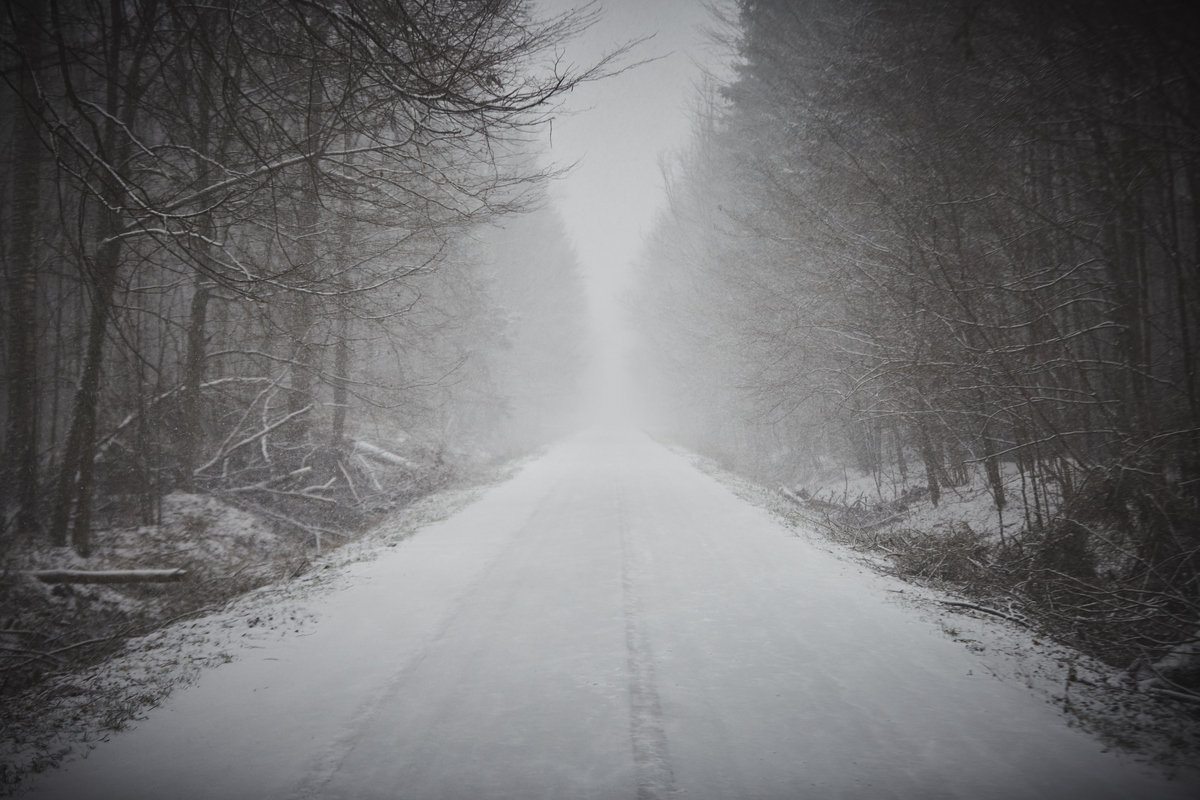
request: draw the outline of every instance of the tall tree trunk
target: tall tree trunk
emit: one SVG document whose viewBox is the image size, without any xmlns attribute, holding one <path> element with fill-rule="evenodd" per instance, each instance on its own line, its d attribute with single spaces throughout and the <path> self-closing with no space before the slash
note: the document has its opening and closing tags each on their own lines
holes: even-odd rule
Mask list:
<svg viewBox="0 0 1200 800">
<path fill-rule="evenodd" d="M 190 311 L 180 404 L 180 420 L 178 434 L 179 464 L 178 485 L 184 491 L 193 491 L 195 486 L 195 472 L 198 462 L 202 427 L 201 388 L 204 378 L 206 358 L 206 335 L 207 309 L 211 291 L 209 281 L 198 270 L 195 276 Z"/>
<path fill-rule="evenodd" d="M 201 398 L 201 388 L 205 375 L 207 356 L 207 319 L 212 283 L 204 271 L 212 267 L 212 243 L 216 223 L 211 213 L 206 213 L 199 221 L 195 247 L 196 269 L 190 306 L 179 409 L 180 421 L 176 436 L 179 461 L 177 483 L 183 491 L 192 492 L 195 487 L 195 471 L 198 465 L 203 431 L 203 410 Z M 196 112 L 195 165 L 198 186 L 208 186 L 211 178 L 210 151 L 221 146 L 214 142 L 211 111 L 208 91 L 196 90 Z M 206 29 L 205 38 L 212 36 L 213 13 L 203 13 L 200 22 Z"/>
<path fill-rule="evenodd" d="M 335 380 L 333 394 L 334 409 L 333 413 L 331 443 L 334 448 L 340 447 L 345 437 L 345 424 L 347 409 L 349 372 L 351 355 L 349 343 L 349 315 L 343 308 L 339 322 L 338 338 L 334 358 L 334 372 Z"/>
<path fill-rule="evenodd" d="M 102 163 L 95 165 L 100 189 L 97 205 L 96 251 L 92 267 L 81 271 L 89 276 L 93 294 L 83 372 L 76 397 L 60 473 L 51 533 L 52 543 L 65 546 L 68 526 L 73 546 L 81 556 L 89 556 L 97 420 L 104 346 L 121 264 L 123 220 L 119 209 L 125 206 L 128 162 L 131 144 L 128 134 L 134 130 L 140 96 L 138 77 L 151 27 L 144 27 L 135 38 L 127 72 L 121 76 L 122 58 L 128 51 L 126 10 L 121 0 L 109 0 L 109 28 L 106 32 L 105 118 L 95 150 Z M 144 9 L 144 26 L 156 17 L 156 3 L 151 0 Z"/>
<path fill-rule="evenodd" d="M 76 396 L 59 477 L 51 529 L 51 542 L 56 546 L 66 546 L 68 527 L 71 527 L 71 543 L 81 555 L 87 556 L 91 550 L 89 539 L 97 415 L 104 343 L 115 290 L 121 250 L 119 240 L 111 237 L 101 237 L 109 239 L 100 247 L 96 265 L 83 373 Z M 108 231 L 114 222 L 113 213 L 105 209 L 101 214 L 107 221 L 101 228 Z M 74 525 L 70 526 L 73 509 L 75 513 Z"/>
<path fill-rule="evenodd" d="M 41 167 L 45 151 L 39 139 L 35 119 L 41 104 L 34 72 L 43 57 L 39 18 L 41 12 L 39 3 L 26 9 L 14 4 L 13 11 L 17 20 L 16 39 L 25 46 L 25 64 L 20 73 L 19 106 L 14 116 L 14 139 L 12 175 L 13 220 L 12 243 L 9 255 L 8 290 L 9 340 L 7 390 L 9 422 L 6 438 L 5 470 L 9 476 L 0 492 L 0 530 L 6 525 L 10 490 L 16 502 L 14 532 L 18 535 L 28 535 L 37 529 L 38 472 L 37 435 L 38 431 L 37 324 L 38 246 Z"/>
<path fill-rule="evenodd" d="M 985 424 L 981 436 L 986 474 L 996 508 L 1001 511 L 1005 506 L 1007 501 L 1001 474 L 999 458 L 996 454 L 996 443 L 989 430 L 989 426 Z"/>
<path fill-rule="evenodd" d="M 940 460 L 931 437 L 927 423 L 923 420 L 918 423 L 919 446 L 925 469 L 927 484 L 931 501 L 936 509 L 940 500 L 940 493 L 939 474 L 942 470 Z"/>
<path fill-rule="evenodd" d="M 301 186 L 297 206 L 297 221 L 300 240 L 298 268 L 295 273 L 298 292 L 294 292 L 294 304 L 291 325 L 294 344 L 287 407 L 289 413 L 295 413 L 315 402 L 314 389 L 316 366 L 316 349 L 312 341 L 313 329 L 316 319 L 315 296 L 309 291 L 317 278 L 317 251 L 315 241 L 321 221 L 321 206 L 318 155 L 321 129 L 324 121 L 320 76 L 314 71 L 309 77 L 306 123 L 305 152 L 310 156 L 305 185 Z M 292 442 L 299 443 L 308 437 L 309 420 L 301 414 L 290 426 Z"/>
</svg>

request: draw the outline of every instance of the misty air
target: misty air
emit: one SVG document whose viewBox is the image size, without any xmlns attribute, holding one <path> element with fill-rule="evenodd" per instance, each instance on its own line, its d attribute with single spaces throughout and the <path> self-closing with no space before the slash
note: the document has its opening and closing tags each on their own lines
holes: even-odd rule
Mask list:
<svg viewBox="0 0 1200 800">
<path fill-rule="evenodd" d="M 0 26 L 0 795 L 65 800 L 1183 800 L 1200 796 L 1200 49 L 1182 0 L 981 3 L 950 0 L 5 0 Z"/>
</svg>

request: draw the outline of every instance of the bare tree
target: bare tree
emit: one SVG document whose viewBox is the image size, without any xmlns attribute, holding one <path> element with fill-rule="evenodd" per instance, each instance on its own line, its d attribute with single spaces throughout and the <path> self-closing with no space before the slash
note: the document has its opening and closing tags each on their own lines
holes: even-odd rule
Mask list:
<svg viewBox="0 0 1200 800">
<path fill-rule="evenodd" d="M 229 0 L 200 4 L 179 0 L 58 0 L 39 16 L 36 5 L 10 4 L 5 35 L 9 100 L 22 111 L 10 133 L 21 170 L 11 173 L 12 219 L 27 220 L 8 247 L 9 450 L 23 466 L 18 521 L 28 530 L 37 487 L 37 381 L 33 369 L 37 231 L 51 237 L 69 269 L 60 274 L 86 310 L 84 345 L 76 355 L 61 335 L 53 382 L 78 376 L 70 418 L 48 420 L 57 469 L 50 536 L 87 554 L 97 454 L 123 452 L 170 484 L 193 488 L 228 448 L 269 441 L 294 446 L 292 472 L 329 437 L 311 431 L 318 420 L 344 430 L 351 361 L 345 342 L 356 316 L 403 317 L 404 282 L 442 262 L 454 239 L 474 225 L 523 208 L 555 170 L 540 163 L 532 146 L 563 93 L 610 72 L 620 51 L 585 69 L 570 66 L 557 48 L 591 23 L 588 11 L 538 21 L 520 0 L 414 2 Z M 209 384 L 231 391 L 235 383 L 250 390 L 223 411 Z M 58 221 L 38 217 L 39 194 L 58 205 Z M 253 332 L 262 346 L 228 347 L 229 338 Z M 153 414 L 178 432 L 173 436 L 151 435 Z M 252 417 L 259 427 L 231 440 L 228 425 L 243 431 Z M 322 410 L 330 399 L 343 415 L 326 421 Z M 136 445 L 123 445 L 124 430 L 142 431 Z M 153 373 L 153 392 L 141 389 Z"/>
<path fill-rule="evenodd" d="M 670 377 L 676 420 L 696 419 L 686 436 L 751 471 L 783 480 L 800 469 L 797 447 L 877 475 L 884 462 L 883 431 L 889 431 L 893 470 L 919 464 L 925 494 L 935 505 L 979 468 L 999 515 L 1024 523 L 1016 542 L 1001 535 L 1018 572 L 1081 608 L 1105 594 L 1155 588 L 1170 613 L 1128 612 L 1166 640 L 1183 641 L 1195 628 L 1196 521 L 1197 447 L 1195 380 L 1197 208 L 1196 48 L 1174 23 L 1183 6 L 1164 0 L 1132 9 L 1114 1 L 1077 9 L 1017 1 L 981 7 L 936 3 L 743 2 L 722 24 L 740 60 L 737 77 L 710 103 L 699 146 L 676 167 L 676 204 L 652 239 L 647 364 Z M 1015 472 L 1020 484 L 1006 490 L 1004 473 Z M 1053 582 L 1066 575 L 1079 582 L 1066 589 Z M 754 431 L 781 431 L 778 443 Z"/>
</svg>

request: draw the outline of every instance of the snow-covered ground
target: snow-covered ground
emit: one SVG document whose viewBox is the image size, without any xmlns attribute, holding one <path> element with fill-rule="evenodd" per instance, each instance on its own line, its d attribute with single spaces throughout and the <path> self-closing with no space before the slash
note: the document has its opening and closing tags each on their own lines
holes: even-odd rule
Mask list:
<svg viewBox="0 0 1200 800">
<path fill-rule="evenodd" d="M 639 433 L 595 431 L 569 439 L 464 510 L 405 539 L 380 537 L 373 557 L 331 568 L 315 593 L 244 604 L 201 630 L 189 647 L 229 661 L 173 694 L 136 726 L 42 779 L 36 797 L 103 798 L 664 798 L 783 800 L 787 798 L 1192 798 L 1200 789 L 1194 778 L 1171 781 L 1072 726 L 1058 706 L 1011 675 L 987 636 L 966 636 L 907 600 L 903 585 L 872 573 L 780 525 L 778 520 Z"/>
<path fill-rule="evenodd" d="M 967 482 L 958 486 L 942 485 L 939 504 L 935 507 L 924 490 L 928 486 L 923 466 L 918 460 L 909 463 L 903 480 L 893 467 L 876 474 L 850 468 L 827 468 L 819 474 L 810 468 L 802 478 L 786 488 L 798 496 L 811 498 L 844 508 L 866 509 L 880 503 L 893 503 L 904 495 L 912 497 L 901 510 L 895 511 L 875 528 L 879 530 L 912 530 L 935 533 L 946 533 L 965 528 L 992 541 L 998 540 L 1002 522 L 1005 534 L 1012 535 L 1024 526 L 1027 495 L 1022 486 L 1022 477 L 1016 465 L 1008 461 L 998 466 L 1007 504 L 1003 516 L 998 514 L 983 464 L 972 464 L 966 467 Z M 1042 512 L 1049 513 L 1056 509 L 1061 498 L 1057 495 L 1047 498 L 1047 485 L 1042 486 L 1040 500 L 1050 506 Z"/>
</svg>

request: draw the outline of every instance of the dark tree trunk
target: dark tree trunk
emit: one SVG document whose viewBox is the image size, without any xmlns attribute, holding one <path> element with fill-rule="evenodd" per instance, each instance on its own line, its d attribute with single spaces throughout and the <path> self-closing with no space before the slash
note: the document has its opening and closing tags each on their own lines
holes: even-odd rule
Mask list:
<svg viewBox="0 0 1200 800">
<path fill-rule="evenodd" d="M 924 465 L 931 502 L 937 507 L 940 500 L 940 493 L 939 474 L 942 470 L 939 458 L 934 446 L 926 423 L 923 421 L 918 424 L 919 445 Z"/>
<path fill-rule="evenodd" d="M 197 271 L 191 302 L 182 388 L 180 400 L 179 445 L 179 473 L 177 479 L 181 490 L 193 492 L 195 484 L 195 472 L 198 462 L 202 423 L 201 388 L 204 378 L 206 359 L 206 323 L 210 289 L 207 279 Z"/>
<path fill-rule="evenodd" d="M 348 314 L 343 310 L 339 325 L 339 329 L 334 359 L 334 372 L 335 380 L 333 392 L 334 409 L 333 413 L 331 443 L 335 449 L 344 442 L 348 394 L 348 383 L 351 353 L 348 340 L 349 332 Z"/>
<path fill-rule="evenodd" d="M 53 544 L 63 546 L 70 526 L 71 543 L 81 556 L 89 556 L 97 424 L 104 346 L 122 259 L 123 208 L 127 199 L 128 162 L 141 94 L 139 77 L 158 6 L 151 0 L 140 12 L 142 27 L 131 41 L 128 36 L 127 10 L 119 0 L 109 0 L 108 29 L 105 33 L 105 106 L 103 125 L 97 127 L 96 154 L 101 163 L 93 165 L 99 187 L 95 254 L 92 264 L 81 271 L 90 278 L 92 304 L 83 372 L 77 392 L 60 475 L 51 532 Z M 124 56 L 130 56 L 125 74 L 121 73 Z"/>
<path fill-rule="evenodd" d="M 40 2 L 26 8 L 14 4 L 17 41 L 24 45 L 25 66 L 20 73 L 20 95 L 15 112 L 12 184 L 13 223 L 8 276 L 8 304 L 9 340 L 7 387 L 9 423 L 6 438 L 5 470 L 9 479 L 0 481 L 0 530 L 6 525 L 9 502 L 15 500 L 14 532 L 18 535 L 28 535 L 37 529 L 38 470 L 37 435 L 38 431 L 37 320 L 38 251 L 41 166 L 45 151 L 39 139 L 35 119 L 41 105 L 34 72 L 43 55 L 39 22 Z"/>
<path fill-rule="evenodd" d="M 1000 470 L 1000 461 L 996 454 L 996 444 L 986 425 L 981 436 L 983 449 L 985 470 L 992 493 L 995 505 L 998 510 L 1002 510 L 1007 502 Z"/>
<path fill-rule="evenodd" d="M 119 241 L 111 237 L 100 249 L 97 260 L 83 374 L 78 388 L 59 479 L 50 538 L 55 546 L 66 546 L 67 530 L 71 526 L 71 543 L 82 556 L 90 554 L 90 529 L 98 404 L 103 358 L 103 348 L 115 290 L 121 250 Z M 75 511 L 74 525 L 70 525 L 72 510 Z M 105 218 L 112 217 L 112 213 L 104 212 Z"/>
</svg>

